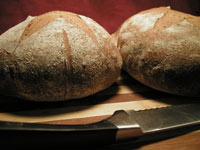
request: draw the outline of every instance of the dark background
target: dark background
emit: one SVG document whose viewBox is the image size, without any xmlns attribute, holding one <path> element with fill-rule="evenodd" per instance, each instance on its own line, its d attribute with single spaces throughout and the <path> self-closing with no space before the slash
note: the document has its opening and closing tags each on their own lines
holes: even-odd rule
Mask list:
<svg viewBox="0 0 200 150">
<path fill-rule="evenodd" d="M 24 20 L 25 20 L 28 15 L 36 16 L 49 11 L 56 10 L 60 10 L 69 11 L 84 15 L 89 17 L 95 20 L 111 33 L 115 32 L 116 30 L 127 18 L 140 11 L 154 7 L 163 6 L 171 6 L 172 9 L 178 10 L 187 13 L 195 15 L 200 15 L 200 0 L 0 0 L 0 34 L 4 32 L 11 27 Z"/>
</svg>

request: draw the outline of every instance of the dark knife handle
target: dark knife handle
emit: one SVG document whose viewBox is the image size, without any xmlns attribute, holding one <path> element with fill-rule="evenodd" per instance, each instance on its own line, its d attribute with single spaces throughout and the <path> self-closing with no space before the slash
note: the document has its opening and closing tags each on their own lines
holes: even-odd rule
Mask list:
<svg viewBox="0 0 200 150">
<path fill-rule="evenodd" d="M 39 145 L 56 146 L 54 145 L 63 146 L 71 146 L 75 147 L 84 146 L 97 146 L 97 145 L 101 146 L 111 144 L 116 142 L 116 140 L 126 139 L 132 137 L 137 136 L 141 134 L 139 126 L 131 119 L 130 119 L 128 114 L 124 111 L 118 111 L 108 119 L 95 123 L 83 125 L 58 125 L 40 124 L 28 123 L 4 122 L 0 122 L 0 137 L 1 145 L 6 145 L 7 143 L 11 145 L 25 145 L 34 146 Z"/>
</svg>

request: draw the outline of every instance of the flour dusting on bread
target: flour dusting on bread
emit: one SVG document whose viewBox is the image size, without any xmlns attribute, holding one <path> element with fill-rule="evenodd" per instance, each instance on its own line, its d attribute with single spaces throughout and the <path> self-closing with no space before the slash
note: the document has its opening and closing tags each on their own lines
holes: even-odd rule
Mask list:
<svg viewBox="0 0 200 150">
<path fill-rule="evenodd" d="M 127 26 L 134 25 L 138 27 L 141 32 L 144 32 L 149 30 L 152 29 L 159 18 L 163 17 L 164 13 L 156 14 L 158 13 L 146 13 L 144 14 L 138 14 L 132 17 L 126 22 L 123 24 L 120 31 L 123 31 Z"/>
</svg>

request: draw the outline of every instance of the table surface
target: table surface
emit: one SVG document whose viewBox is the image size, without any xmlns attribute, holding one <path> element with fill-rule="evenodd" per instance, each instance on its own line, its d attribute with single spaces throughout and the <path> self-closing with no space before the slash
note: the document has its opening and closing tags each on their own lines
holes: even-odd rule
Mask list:
<svg viewBox="0 0 200 150">
<path fill-rule="evenodd" d="M 179 105 L 187 103 L 198 103 L 200 98 L 192 98 L 176 96 L 162 92 L 156 91 L 143 85 L 129 76 L 126 72 L 123 71 L 121 76 L 116 83 L 107 89 L 94 95 L 85 98 L 74 100 L 70 100 L 63 102 L 50 102 L 52 103 L 42 102 L 43 103 L 26 101 L 15 98 L 0 96 L 0 120 L 3 121 L 30 122 L 29 123 L 61 124 L 84 124 L 96 122 L 104 119 L 112 115 L 114 111 L 123 109 L 126 110 L 132 109 L 136 110 L 140 110 L 164 107 L 174 105 Z M 191 132 L 170 138 L 155 141 L 141 144 L 137 145 L 131 143 L 131 142 L 118 145 L 109 146 L 109 148 L 120 149 L 135 149 L 136 147 L 140 149 L 149 149 L 147 150 L 156 149 L 200 149 L 200 130 L 196 130 Z"/>
</svg>

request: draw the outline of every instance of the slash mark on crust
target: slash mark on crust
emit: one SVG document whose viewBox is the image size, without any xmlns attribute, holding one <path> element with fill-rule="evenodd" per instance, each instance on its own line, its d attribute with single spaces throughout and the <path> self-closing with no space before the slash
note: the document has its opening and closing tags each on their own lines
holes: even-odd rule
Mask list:
<svg viewBox="0 0 200 150">
<path fill-rule="evenodd" d="M 66 96 L 67 93 L 68 95 L 68 97 L 71 93 L 71 89 L 70 87 L 72 72 L 72 60 L 71 49 L 68 37 L 67 38 L 67 34 L 65 30 L 63 28 L 63 40 L 65 48 L 66 56 L 66 60 L 65 58 L 64 65 L 65 69 L 63 70 L 66 72 L 64 72 L 66 81 L 65 86 L 65 90 L 64 99 Z M 67 63 L 66 61 L 67 59 Z"/>
</svg>

